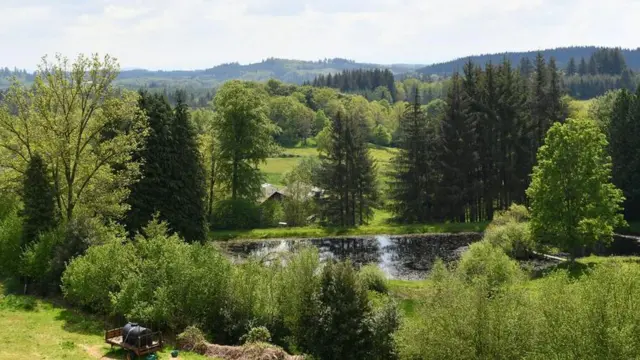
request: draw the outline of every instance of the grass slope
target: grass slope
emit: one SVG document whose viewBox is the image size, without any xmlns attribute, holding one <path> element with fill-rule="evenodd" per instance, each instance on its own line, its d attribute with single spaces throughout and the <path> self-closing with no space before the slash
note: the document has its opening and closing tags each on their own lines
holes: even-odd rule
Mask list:
<svg viewBox="0 0 640 360">
<path fill-rule="evenodd" d="M 286 157 L 268 158 L 266 163 L 262 164 L 260 168 L 265 175 L 268 183 L 280 186 L 284 186 L 283 181 L 283 175 L 294 168 L 304 157 L 318 157 L 318 152 L 316 148 L 285 148 L 283 153 L 294 157 Z M 377 161 L 379 173 L 382 180 L 385 172 L 389 169 L 390 162 L 397 150 L 393 148 L 379 147 L 371 145 L 371 153 L 373 158 Z"/>
<path fill-rule="evenodd" d="M 0 283 L 0 359 L 24 360 L 45 359 L 87 360 L 92 359 L 123 359 L 125 354 L 121 351 L 111 350 L 109 346 L 104 343 L 104 327 L 102 322 L 85 314 L 57 305 L 51 302 L 37 299 L 27 296 L 4 295 Z M 202 356 L 180 352 L 179 360 L 191 360 L 212 359 Z M 171 359 L 170 353 L 171 347 L 167 346 L 163 352 L 159 354 L 159 359 Z"/>
</svg>

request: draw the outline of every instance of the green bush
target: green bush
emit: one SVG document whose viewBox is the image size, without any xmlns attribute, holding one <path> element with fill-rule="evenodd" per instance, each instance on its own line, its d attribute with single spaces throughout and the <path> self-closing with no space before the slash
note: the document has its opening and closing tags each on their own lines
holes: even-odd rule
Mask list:
<svg viewBox="0 0 640 360">
<path fill-rule="evenodd" d="M 528 220 L 530 218 L 528 210 L 523 205 L 512 204 L 508 210 L 502 211 L 496 213 L 493 220 L 484 233 L 484 240 L 502 249 L 512 257 L 519 258 L 527 256 L 534 249 L 534 243 L 529 228 Z"/>
<path fill-rule="evenodd" d="M 11 211 L 7 210 L 0 222 L 0 278 L 19 277 L 21 262 L 21 257 L 22 221 L 18 214 L 18 209 L 14 207 Z"/>
<path fill-rule="evenodd" d="M 284 218 L 283 204 L 278 201 L 267 201 L 260 206 L 260 226 L 264 228 L 274 227 L 278 227 L 280 220 L 281 222 Z"/>
<path fill-rule="evenodd" d="M 91 247 L 84 256 L 73 259 L 69 264 L 62 277 L 62 291 L 68 301 L 99 313 L 109 313 L 111 309 L 111 295 L 119 293 L 122 284 L 136 269 L 137 260 L 133 244 L 117 237 L 107 244 Z"/>
<path fill-rule="evenodd" d="M 240 340 L 244 343 L 257 343 L 261 342 L 263 343 L 267 343 L 271 341 L 271 335 L 268 329 L 262 325 L 258 327 L 254 327 L 250 329 L 248 333 L 244 335 Z"/>
<path fill-rule="evenodd" d="M 213 218 L 211 221 L 213 228 L 225 230 L 230 229 L 248 229 L 260 227 L 260 209 L 256 204 L 248 200 L 238 199 L 236 200 L 228 199 L 218 201 L 214 204 L 213 213 Z"/>
<path fill-rule="evenodd" d="M 640 287 L 637 280 L 640 276 L 640 266 L 635 263 L 624 263 L 620 261 L 611 261 L 598 266 L 578 279 L 572 278 L 567 271 L 558 271 L 545 278 L 536 281 L 535 286 L 506 285 L 488 297 L 483 284 L 465 281 L 457 276 L 443 274 L 421 293 L 421 301 L 417 306 L 414 316 L 405 320 L 396 336 L 401 358 L 406 359 L 637 359 L 640 352 L 640 334 L 636 331 L 640 325 Z"/>
<path fill-rule="evenodd" d="M 499 248 L 486 241 L 481 241 L 471 245 L 467 251 L 462 256 L 456 270 L 456 274 L 463 280 L 468 283 L 482 283 L 488 286 L 489 289 L 495 289 L 501 286 L 511 284 L 523 279 L 524 275 L 519 267 L 518 263 L 511 259 Z"/>
<path fill-rule="evenodd" d="M 373 264 L 369 264 L 362 267 L 358 272 L 358 278 L 363 287 L 368 290 L 377 292 L 385 294 L 388 292 L 388 283 L 385 275 L 383 271 L 377 266 Z"/>
</svg>

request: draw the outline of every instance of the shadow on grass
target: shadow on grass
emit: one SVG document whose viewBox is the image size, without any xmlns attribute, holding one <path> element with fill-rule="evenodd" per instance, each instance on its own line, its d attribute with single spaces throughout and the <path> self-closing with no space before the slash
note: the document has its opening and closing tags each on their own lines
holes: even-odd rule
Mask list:
<svg viewBox="0 0 640 360">
<path fill-rule="evenodd" d="M 63 329 L 68 332 L 76 333 L 86 335 L 104 335 L 104 326 L 102 322 L 92 316 L 68 309 L 62 307 L 60 312 L 55 319 L 64 322 Z"/>
<path fill-rule="evenodd" d="M 581 277 L 599 265 L 609 262 L 619 262 L 633 264 L 640 264 L 640 257 L 619 257 L 615 256 L 607 257 L 602 257 L 597 256 L 591 257 L 581 258 L 574 262 L 568 261 L 539 270 L 532 273 L 532 278 L 536 279 L 544 277 L 556 271 L 567 271 L 571 278 L 576 279 Z"/>
<path fill-rule="evenodd" d="M 567 271 L 571 278 L 576 279 L 584 275 L 590 270 L 594 268 L 597 265 L 594 263 L 590 263 L 586 264 L 579 262 L 573 262 L 567 261 L 556 265 L 550 266 L 540 270 L 533 272 L 532 277 L 534 279 L 542 278 L 547 276 L 557 271 Z"/>
</svg>

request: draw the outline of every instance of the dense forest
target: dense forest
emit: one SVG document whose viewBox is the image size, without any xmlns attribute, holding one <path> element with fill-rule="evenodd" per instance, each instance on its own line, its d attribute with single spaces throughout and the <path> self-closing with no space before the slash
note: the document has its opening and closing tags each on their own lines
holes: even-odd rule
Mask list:
<svg viewBox="0 0 640 360">
<path fill-rule="evenodd" d="M 451 74 L 456 71 L 461 71 L 466 61 L 470 60 L 476 63 L 483 64 L 490 62 L 496 63 L 501 61 L 506 57 L 510 62 L 515 64 L 520 62 L 524 58 L 534 59 L 537 53 L 541 52 L 547 61 L 553 56 L 556 60 L 559 67 L 563 68 L 567 66 L 571 58 L 578 59 L 584 58 L 588 59 L 593 53 L 604 48 L 593 46 L 577 46 L 573 47 L 565 47 L 550 49 L 521 52 L 509 52 L 468 56 L 450 61 L 431 65 L 416 70 L 416 72 L 424 74 L 438 74 L 442 75 Z M 619 49 L 627 60 L 628 68 L 635 69 L 640 69 L 640 49 Z"/>
</svg>

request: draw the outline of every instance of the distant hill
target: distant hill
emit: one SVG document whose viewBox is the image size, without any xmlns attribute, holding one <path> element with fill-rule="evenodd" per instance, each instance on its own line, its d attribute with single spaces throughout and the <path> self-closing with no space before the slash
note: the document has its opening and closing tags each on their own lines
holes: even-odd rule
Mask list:
<svg viewBox="0 0 640 360">
<path fill-rule="evenodd" d="M 464 65 L 470 58 L 474 63 L 483 65 L 490 61 L 496 63 L 502 62 L 505 56 L 516 66 L 522 58 L 527 57 L 534 59 L 539 51 L 535 51 L 519 52 L 509 52 L 490 54 L 474 55 L 436 64 L 426 66 L 416 70 L 417 73 L 427 75 L 435 74 L 440 75 L 445 75 L 453 73 L 455 71 L 462 71 Z M 580 47 L 567 47 L 551 49 L 546 49 L 541 51 L 546 59 L 553 57 L 556 59 L 558 68 L 564 69 L 570 58 L 573 57 L 578 61 L 583 57 L 588 60 L 589 56 L 602 47 L 590 46 L 582 46 Z M 640 70 L 640 48 L 634 50 L 630 49 L 623 49 L 622 51 L 626 60 L 627 66 L 633 70 Z"/>
<path fill-rule="evenodd" d="M 425 65 L 399 64 L 388 65 L 365 63 L 360 63 L 350 60 L 337 58 L 315 61 L 306 61 L 270 58 L 258 63 L 242 65 L 238 63 L 232 63 L 222 64 L 208 69 L 189 71 L 152 71 L 137 69 L 123 70 L 118 78 L 117 82 L 128 87 L 138 87 L 146 85 L 152 87 L 163 87 L 167 85 L 189 87 L 210 87 L 231 79 L 262 81 L 274 78 L 286 82 L 301 84 L 306 81 L 311 81 L 319 75 L 323 75 L 340 72 L 344 70 L 361 69 L 389 69 L 395 74 L 399 74 L 413 71 Z"/>
</svg>

